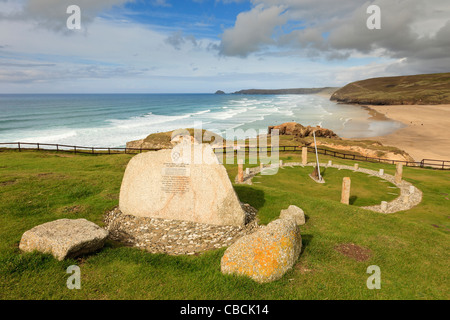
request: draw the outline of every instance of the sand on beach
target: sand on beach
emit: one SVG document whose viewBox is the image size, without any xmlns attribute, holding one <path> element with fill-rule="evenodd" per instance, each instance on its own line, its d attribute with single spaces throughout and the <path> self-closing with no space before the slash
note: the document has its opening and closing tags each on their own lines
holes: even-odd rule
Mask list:
<svg viewBox="0 0 450 320">
<path fill-rule="evenodd" d="M 385 145 L 397 147 L 405 151 L 413 157 L 415 161 L 420 161 L 423 159 L 450 160 L 450 105 L 398 105 L 376 106 L 369 105 L 368 107 L 389 118 L 403 123 L 408 126 L 388 135 L 370 138 L 372 140 L 377 140 Z"/>
</svg>

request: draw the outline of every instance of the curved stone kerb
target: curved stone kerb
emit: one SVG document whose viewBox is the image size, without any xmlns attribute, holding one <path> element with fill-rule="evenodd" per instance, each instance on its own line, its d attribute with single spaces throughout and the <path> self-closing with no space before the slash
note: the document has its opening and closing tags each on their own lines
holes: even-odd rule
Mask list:
<svg viewBox="0 0 450 320">
<path fill-rule="evenodd" d="M 383 206 L 382 204 L 378 205 L 361 207 L 360 208 L 382 213 L 396 213 L 396 212 L 408 210 L 418 205 L 422 201 L 423 195 L 422 191 L 407 181 L 403 180 L 399 183 L 396 183 L 393 175 L 386 174 L 380 175 L 378 171 L 362 168 L 358 168 L 357 172 L 359 172 L 378 177 L 391 183 L 398 187 L 401 195 L 392 201 L 388 202 Z M 262 171 L 259 166 L 251 169 L 251 173 L 247 176 L 244 172 L 244 184 L 252 184 L 252 178 Z M 322 162 L 321 167 L 328 167 L 335 168 L 339 170 L 348 170 L 355 171 L 355 166 L 339 165 L 334 164 L 330 165 Z M 299 162 L 290 162 L 280 165 L 280 167 L 290 167 L 299 166 L 304 167 L 306 166 Z M 315 163 L 309 163 L 305 165 L 311 167 L 315 166 Z M 411 188 L 413 191 L 411 194 Z"/>
</svg>

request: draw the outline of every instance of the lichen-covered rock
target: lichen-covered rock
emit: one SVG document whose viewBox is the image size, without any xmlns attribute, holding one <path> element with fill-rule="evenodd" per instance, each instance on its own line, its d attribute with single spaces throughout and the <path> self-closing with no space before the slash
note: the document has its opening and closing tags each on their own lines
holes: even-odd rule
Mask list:
<svg viewBox="0 0 450 320">
<path fill-rule="evenodd" d="M 281 278 L 294 264 L 297 260 L 301 250 L 302 245 L 300 232 L 298 227 L 293 219 L 278 219 L 261 228 L 252 234 L 242 237 L 226 250 L 224 255 L 221 260 L 221 271 L 225 274 L 235 274 L 247 276 L 260 283 L 270 282 Z"/>
<path fill-rule="evenodd" d="M 281 210 L 280 214 L 280 218 L 285 219 L 291 218 L 294 219 L 298 226 L 299 225 L 304 225 L 306 221 L 304 211 L 300 208 L 294 205 L 290 205 L 287 209 Z"/>
<path fill-rule="evenodd" d="M 22 251 L 29 252 L 36 250 L 43 253 L 50 253 L 57 259 L 61 261 L 67 258 L 72 258 L 84 254 L 92 252 L 102 248 L 108 235 L 108 231 L 85 219 L 78 219 L 74 220 L 68 219 L 61 219 L 55 221 L 42 224 L 27 231 L 23 234 L 19 247 Z"/>
</svg>

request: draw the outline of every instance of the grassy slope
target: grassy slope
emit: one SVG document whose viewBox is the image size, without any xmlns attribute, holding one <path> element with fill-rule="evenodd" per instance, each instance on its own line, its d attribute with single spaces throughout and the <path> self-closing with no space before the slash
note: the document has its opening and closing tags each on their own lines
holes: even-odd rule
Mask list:
<svg viewBox="0 0 450 320">
<path fill-rule="evenodd" d="M 258 208 L 260 221 L 266 223 L 277 217 L 279 210 L 293 204 L 303 207 L 308 217 L 307 224 L 301 228 L 304 249 L 297 265 L 280 280 L 269 284 L 260 285 L 246 278 L 221 275 L 219 263 L 225 249 L 213 251 L 199 256 L 177 257 L 151 254 L 110 242 L 99 252 L 79 259 L 59 262 L 50 256 L 37 253 L 21 254 L 17 247 L 23 232 L 39 224 L 61 218 L 86 218 L 101 225 L 103 212 L 118 204 L 118 195 L 124 170 L 131 155 L 94 156 L 80 155 L 63 157 L 52 153 L 16 152 L 0 152 L 0 299 L 401 299 L 449 299 L 448 266 L 450 215 L 448 195 L 450 191 L 450 172 L 404 168 L 404 176 L 424 192 L 424 202 L 410 211 L 391 215 L 384 215 L 341 204 L 336 200 L 336 187 L 327 194 L 327 186 L 313 185 L 300 170 L 285 169 L 275 176 L 267 176 L 255 179 L 261 183 L 250 186 L 235 186 L 240 198 Z M 358 262 L 344 256 L 333 249 L 336 245 L 350 242 L 371 249 L 372 255 L 368 261 Z M 384 185 L 369 198 L 366 187 L 357 187 L 365 180 L 347 170 L 353 180 L 353 193 L 360 196 L 354 201 L 378 201 L 386 198 Z M 382 290 L 368 290 L 366 286 L 366 267 L 374 264 L 380 266 L 382 274 Z M 82 290 L 69 290 L 64 286 L 69 275 L 64 271 L 72 264 L 80 265 L 82 274 Z M 342 172 L 327 170 L 324 177 L 331 183 L 339 182 Z M 375 169 L 382 168 L 393 174 L 394 166 L 364 163 L 360 166 Z M 284 161 L 299 161 L 299 154 L 283 154 Z M 237 169 L 235 165 L 226 165 L 230 177 L 234 179 Z M 335 163 L 353 164 L 348 161 L 333 159 Z M 324 162 L 329 158 L 321 157 Z"/>
<path fill-rule="evenodd" d="M 450 104 L 450 73 L 442 73 L 440 74 L 428 74 L 408 76 L 376 78 L 353 82 L 338 90 L 332 95 L 331 100 L 347 103 L 369 104 L 376 105 L 427 104 Z"/>
</svg>

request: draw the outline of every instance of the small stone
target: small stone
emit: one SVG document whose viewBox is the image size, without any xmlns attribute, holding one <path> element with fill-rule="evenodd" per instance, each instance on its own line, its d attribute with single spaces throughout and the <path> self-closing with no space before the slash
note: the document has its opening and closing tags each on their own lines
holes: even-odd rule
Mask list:
<svg viewBox="0 0 450 320">
<path fill-rule="evenodd" d="M 283 219 L 294 219 L 297 225 L 304 225 L 306 221 L 304 211 L 300 208 L 294 205 L 290 205 L 287 209 L 281 210 L 280 214 L 280 218 Z"/>
</svg>

